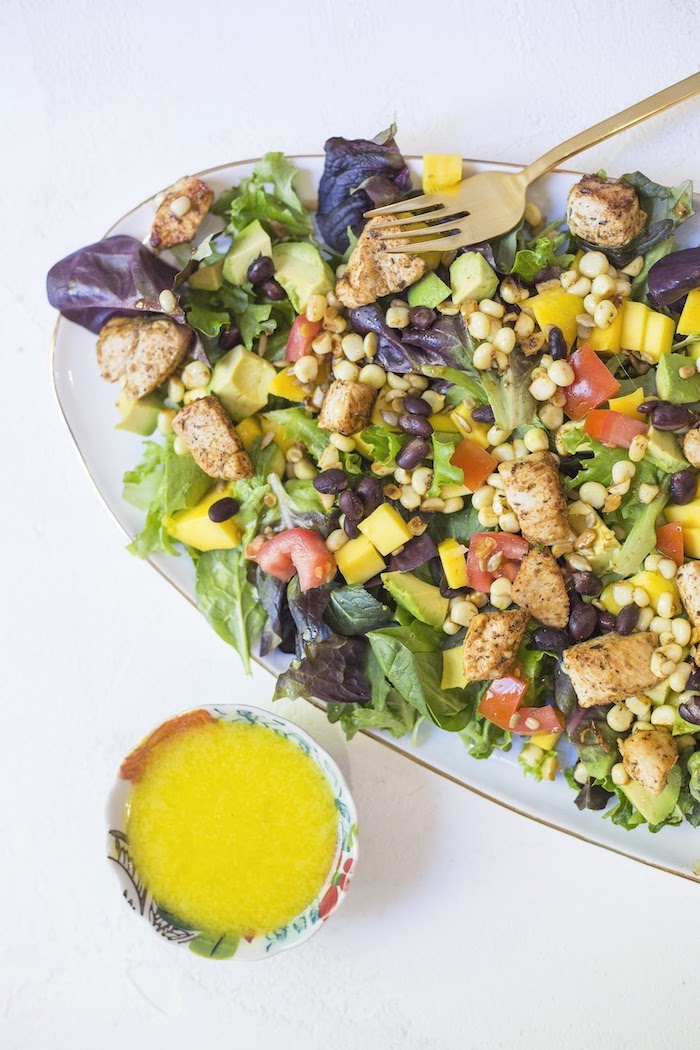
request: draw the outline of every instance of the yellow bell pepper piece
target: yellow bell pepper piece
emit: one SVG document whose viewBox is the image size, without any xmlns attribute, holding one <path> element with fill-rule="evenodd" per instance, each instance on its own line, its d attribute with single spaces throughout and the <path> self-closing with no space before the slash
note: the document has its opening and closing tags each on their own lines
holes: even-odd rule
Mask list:
<svg viewBox="0 0 700 1050">
<path fill-rule="evenodd" d="M 638 406 L 647 398 L 642 388 L 639 389 L 630 394 L 623 397 L 614 398 L 609 401 L 609 405 L 610 409 L 628 416 L 643 422 L 648 422 L 648 419 L 637 411 Z"/>
<path fill-rule="evenodd" d="M 677 331 L 679 335 L 687 335 L 700 334 L 700 287 L 690 292 L 687 298 L 677 326 Z"/>
<path fill-rule="evenodd" d="M 360 531 L 382 555 L 388 555 L 407 542 L 412 536 L 404 520 L 395 508 L 389 504 L 383 504 L 358 525 Z"/>
<path fill-rule="evenodd" d="M 382 572 L 387 567 L 384 560 L 366 536 L 360 536 L 348 541 L 335 555 L 337 564 L 348 585 L 361 584 Z"/>
<path fill-rule="evenodd" d="M 572 294 L 559 287 L 546 290 L 527 300 L 524 306 L 527 311 L 532 313 L 540 329 L 546 333 L 551 326 L 559 327 L 568 345 L 572 346 L 577 336 L 578 326 L 576 319 L 577 315 L 584 312 L 583 298 Z"/>
<path fill-rule="evenodd" d="M 647 320 L 642 351 L 646 355 L 657 361 L 662 354 L 670 353 L 672 349 L 673 338 L 675 331 L 675 323 L 673 319 L 655 311 L 650 311 Z"/>
<path fill-rule="evenodd" d="M 276 374 L 270 383 L 268 390 L 269 394 L 281 397 L 294 402 L 302 402 L 304 399 L 304 391 L 302 386 L 294 374 L 291 368 L 284 368 Z"/>
<path fill-rule="evenodd" d="M 262 436 L 262 427 L 258 419 L 254 416 L 250 416 L 238 423 L 235 428 L 247 452 L 250 450 L 256 438 Z"/>
<path fill-rule="evenodd" d="M 624 303 L 622 309 L 622 318 L 621 349 L 642 353 L 644 347 L 646 328 L 649 315 L 652 311 L 645 305 L 628 299 Z"/>
<path fill-rule="evenodd" d="M 450 588 L 458 589 L 468 586 L 468 580 L 466 560 L 466 548 L 454 538 L 448 538 L 438 543 L 438 552 L 445 575 L 447 583 Z"/>
<path fill-rule="evenodd" d="M 462 180 L 462 157 L 458 154 L 426 154 L 423 158 L 423 167 L 422 184 L 423 192 L 427 194 L 445 190 L 452 188 Z"/>
<path fill-rule="evenodd" d="M 462 646 L 460 645 L 443 651 L 442 656 L 442 668 L 441 689 L 461 688 L 465 688 L 467 684 L 467 680 L 463 668 L 463 653 Z"/>
</svg>

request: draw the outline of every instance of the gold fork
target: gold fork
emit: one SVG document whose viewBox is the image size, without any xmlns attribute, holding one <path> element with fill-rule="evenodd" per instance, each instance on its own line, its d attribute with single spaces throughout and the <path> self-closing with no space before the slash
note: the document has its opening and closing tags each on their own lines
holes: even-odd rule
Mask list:
<svg viewBox="0 0 700 1050">
<path fill-rule="evenodd" d="M 578 134 L 551 150 L 516 174 L 493 171 L 479 173 L 461 182 L 451 190 L 421 196 L 365 212 L 365 218 L 401 213 L 402 218 L 390 219 L 376 227 L 377 234 L 388 239 L 393 235 L 406 238 L 406 243 L 389 249 L 393 252 L 443 251 L 465 246 L 495 237 L 513 228 L 524 215 L 527 188 L 532 182 L 570 157 L 700 92 L 700 73 L 696 73 Z M 416 229 L 417 222 L 430 224 Z"/>
</svg>

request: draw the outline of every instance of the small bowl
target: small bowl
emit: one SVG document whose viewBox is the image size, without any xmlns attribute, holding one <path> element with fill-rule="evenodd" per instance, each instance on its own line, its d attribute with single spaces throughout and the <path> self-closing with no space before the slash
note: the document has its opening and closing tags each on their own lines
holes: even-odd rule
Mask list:
<svg viewBox="0 0 700 1050">
<path fill-rule="evenodd" d="M 268 933 L 238 938 L 230 935 L 218 936 L 184 927 L 172 916 L 161 909 L 139 876 L 131 857 L 126 829 L 127 804 L 131 788 L 130 782 L 118 776 L 107 804 L 108 834 L 108 856 L 117 875 L 123 899 L 162 937 L 207 958 L 254 960 L 262 959 L 298 945 L 309 938 L 337 909 L 344 899 L 358 858 L 357 816 L 354 802 L 343 777 L 334 761 L 307 733 L 294 724 L 263 709 L 233 705 L 197 707 L 218 720 L 264 726 L 293 741 L 314 760 L 330 785 L 338 812 L 338 841 L 333 864 L 319 894 L 305 910 L 285 926 Z M 159 726 L 147 739 L 162 731 L 172 719 Z"/>
</svg>

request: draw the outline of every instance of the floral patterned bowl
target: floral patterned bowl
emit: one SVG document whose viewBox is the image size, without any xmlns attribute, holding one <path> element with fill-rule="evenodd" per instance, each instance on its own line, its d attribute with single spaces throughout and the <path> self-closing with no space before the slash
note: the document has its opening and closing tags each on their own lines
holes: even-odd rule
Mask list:
<svg viewBox="0 0 700 1050">
<path fill-rule="evenodd" d="M 131 787 L 124 766 L 108 800 L 108 857 L 117 875 L 123 899 L 164 938 L 208 958 L 262 959 L 299 944 L 308 939 L 334 912 L 343 900 L 358 857 L 357 816 L 354 802 L 343 777 L 334 761 L 307 733 L 294 724 L 263 709 L 233 705 L 199 707 L 162 724 L 144 741 L 152 744 L 172 731 L 176 722 L 180 729 L 208 717 L 230 722 L 241 721 L 266 727 L 291 740 L 313 759 L 327 779 L 333 793 L 338 813 L 338 843 L 333 863 L 319 895 L 305 910 L 287 925 L 270 933 L 240 938 L 229 934 L 219 936 L 185 927 L 180 921 L 160 907 L 140 878 L 131 858 L 127 831 L 127 804 Z"/>
</svg>

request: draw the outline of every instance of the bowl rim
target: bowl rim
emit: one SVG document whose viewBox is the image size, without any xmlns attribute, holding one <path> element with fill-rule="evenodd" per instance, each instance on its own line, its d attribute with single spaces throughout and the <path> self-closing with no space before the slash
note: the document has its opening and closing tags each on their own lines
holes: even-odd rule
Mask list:
<svg viewBox="0 0 700 1050">
<path fill-rule="evenodd" d="M 299 945 L 310 938 L 340 906 L 344 900 L 359 857 L 357 809 L 346 780 L 334 759 L 306 730 L 290 720 L 267 709 L 248 704 L 224 703 L 220 704 L 201 704 L 170 716 L 151 729 L 136 746 L 140 746 L 169 723 L 203 710 L 217 721 L 240 722 L 262 726 L 293 740 L 321 771 L 331 789 L 338 814 L 338 837 L 333 861 L 320 891 L 301 913 L 284 926 L 270 932 L 247 936 L 219 935 L 191 928 L 159 906 L 140 877 L 131 857 L 126 829 L 126 809 L 132 782 L 121 776 L 121 765 L 108 795 L 105 812 L 107 827 L 107 855 L 127 904 L 162 937 L 205 957 L 218 959 L 229 958 L 250 961 L 266 958 Z"/>
</svg>

